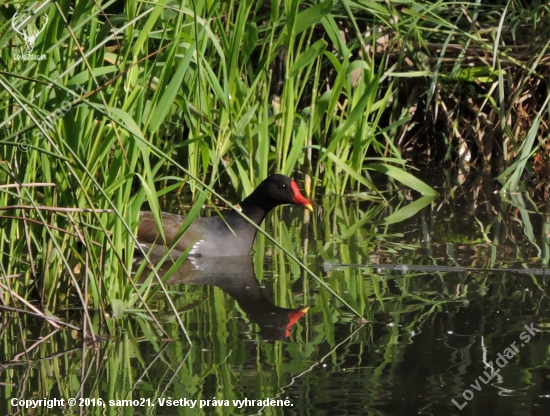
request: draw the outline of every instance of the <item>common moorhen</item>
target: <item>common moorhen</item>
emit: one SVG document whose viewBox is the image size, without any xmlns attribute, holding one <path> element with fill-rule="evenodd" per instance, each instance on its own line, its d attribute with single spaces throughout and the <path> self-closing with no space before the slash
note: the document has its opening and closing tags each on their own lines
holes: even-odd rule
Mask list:
<svg viewBox="0 0 550 416">
<path fill-rule="evenodd" d="M 219 216 L 205 217 L 197 217 L 173 247 L 176 253 L 183 252 L 192 246 L 189 255 L 211 257 L 238 256 L 248 254 L 253 243 L 257 230 L 236 211 L 232 210 Z M 274 174 L 265 179 L 254 191 L 239 204 L 242 213 L 259 226 L 270 211 L 277 206 L 284 204 L 298 204 L 312 211 L 310 203 L 302 196 L 296 183 L 286 176 L 278 174 Z M 140 213 L 141 222 L 138 227 L 137 239 L 141 246 L 147 251 L 154 242 L 162 246 L 157 227 L 151 212 L 145 211 Z M 174 214 L 162 213 L 162 225 L 167 245 L 171 245 L 184 221 L 184 217 Z"/>
</svg>

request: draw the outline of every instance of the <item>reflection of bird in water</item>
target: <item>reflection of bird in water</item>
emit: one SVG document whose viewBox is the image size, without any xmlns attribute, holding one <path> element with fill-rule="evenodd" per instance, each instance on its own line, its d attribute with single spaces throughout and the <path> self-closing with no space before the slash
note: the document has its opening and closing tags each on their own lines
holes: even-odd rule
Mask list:
<svg viewBox="0 0 550 416">
<path fill-rule="evenodd" d="M 259 283 L 254 274 L 253 263 L 250 255 L 244 256 L 211 258 L 207 257 L 187 258 L 165 283 L 168 285 L 181 284 L 204 284 L 216 286 L 236 300 L 243 311 L 255 322 L 261 327 L 260 333 L 263 338 L 271 340 L 283 339 L 289 336 L 292 327 L 307 311 L 309 307 L 303 307 L 292 309 L 284 308 L 274 305 L 265 295 L 261 289 Z M 168 259 L 163 264 L 158 272 L 161 279 L 174 263 Z"/>
</svg>

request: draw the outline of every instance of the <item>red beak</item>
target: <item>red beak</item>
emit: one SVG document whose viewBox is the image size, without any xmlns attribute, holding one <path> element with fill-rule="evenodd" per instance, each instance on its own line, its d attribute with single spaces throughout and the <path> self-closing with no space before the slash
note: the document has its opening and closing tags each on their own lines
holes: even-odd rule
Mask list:
<svg viewBox="0 0 550 416">
<path fill-rule="evenodd" d="M 295 181 L 292 181 L 291 183 L 294 194 L 294 197 L 293 202 L 298 205 L 300 205 L 311 211 L 313 211 L 313 209 L 311 205 L 307 199 L 302 195 Z"/>
</svg>

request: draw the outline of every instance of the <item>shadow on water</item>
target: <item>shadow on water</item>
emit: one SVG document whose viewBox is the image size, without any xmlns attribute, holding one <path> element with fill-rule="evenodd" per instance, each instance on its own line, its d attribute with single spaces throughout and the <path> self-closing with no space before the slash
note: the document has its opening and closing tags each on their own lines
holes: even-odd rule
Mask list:
<svg viewBox="0 0 550 416">
<path fill-rule="evenodd" d="M 8 399 L 87 397 L 105 400 L 108 415 L 128 412 L 133 414 L 402 415 L 420 414 L 429 415 L 546 415 L 550 400 L 549 334 L 550 316 L 548 259 L 549 205 L 528 194 L 500 198 L 493 184 L 480 178 L 467 185 L 446 186 L 445 174 L 436 174 L 431 181 L 440 181 L 440 197 L 415 215 L 397 224 L 384 225 L 381 221 L 418 196 L 388 185 L 385 204 L 359 193 L 344 198 L 324 197 L 308 224 L 297 212 L 283 208 L 268 220 L 267 229 L 286 249 L 301 256 L 319 277 L 360 314 L 359 318 L 261 236 L 256 239 L 254 256 L 210 262 L 200 258 L 186 263 L 169 277 L 159 270 L 194 345 L 190 349 L 163 297 L 152 304 L 173 342 L 161 342 L 155 326 L 141 309 L 118 318 L 119 333 L 100 343 L 84 344 L 74 332 L 52 328 L 25 315 L 2 318 L 0 329 L 2 338 L 18 337 L 18 343 L 3 343 L 0 352 L 0 387 L 6 400 L 0 400 L 0 415 L 18 411 Z M 77 321 L 78 311 L 55 311 L 60 318 Z M 41 408 L 43 414 L 65 414 L 67 410 Z M 167 406 L 166 398 L 195 400 Z M 88 414 L 104 414 L 105 409 L 87 407 Z M 94 317 L 94 326 L 102 327 L 98 317 Z M 157 285 L 143 286 L 148 290 L 158 290 Z"/>
</svg>

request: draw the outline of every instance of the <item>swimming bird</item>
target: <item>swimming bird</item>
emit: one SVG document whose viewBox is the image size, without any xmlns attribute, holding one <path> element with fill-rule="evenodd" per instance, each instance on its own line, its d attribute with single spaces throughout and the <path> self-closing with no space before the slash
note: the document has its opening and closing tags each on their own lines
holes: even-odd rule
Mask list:
<svg viewBox="0 0 550 416">
<path fill-rule="evenodd" d="M 196 218 L 178 240 L 173 249 L 176 253 L 181 254 L 191 247 L 188 255 L 196 257 L 220 257 L 248 255 L 251 249 L 257 230 L 235 210 L 230 210 L 219 215 Z M 249 196 L 239 203 L 240 212 L 259 226 L 268 213 L 278 205 L 289 204 L 299 205 L 313 212 L 312 206 L 301 193 L 296 182 L 284 175 L 274 174 L 265 179 Z M 153 244 L 164 248 L 157 226 L 152 213 L 148 211 L 141 211 L 140 216 L 141 222 L 138 227 L 137 240 L 145 251 L 149 250 Z M 167 245 L 171 245 L 176 237 L 186 217 L 175 214 L 162 213 L 162 227 Z"/>
</svg>

